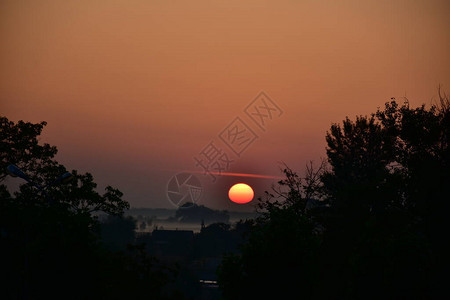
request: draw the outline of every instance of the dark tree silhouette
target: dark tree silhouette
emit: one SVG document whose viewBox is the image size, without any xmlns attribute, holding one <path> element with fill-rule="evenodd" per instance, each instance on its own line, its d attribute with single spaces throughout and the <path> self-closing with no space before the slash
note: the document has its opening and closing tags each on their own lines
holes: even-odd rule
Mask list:
<svg viewBox="0 0 450 300">
<path fill-rule="evenodd" d="M 229 254 L 225 256 L 223 262 L 218 271 L 220 283 L 224 296 L 228 299 L 243 299 L 256 298 L 285 299 L 290 298 L 294 295 L 301 295 L 305 298 L 311 297 L 313 290 L 313 282 L 318 279 L 316 266 L 321 239 L 319 234 L 320 229 L 307 208 L 308 202 L 314 199 L 306 198 L 313 194 L 311 184 L 317 185 L 315 177 L 323 171 L 324 164 L 315 171 L 309 167 L 307 179 L 301 178 L 287 166 L 282 170 L 287 178 L 278 182 L 279 186 L 266 193 L 266 199 L 259 199 L 259 207 L 261 215 L 252 226 L 247 238 L 247 242 L 242 245 L 240 254 Z"/>
<path fill-rule="evenodd" d="M 35 124 L 22 121 L 15 123 L 9 120 L 5 117 L 0 116 L 0 183 L 4 180 L 7 175 L 6 168 L 9 164 L 15 164 L 20 168 L 27 171 L 29 176 L 33 177 L 37 174 L 42 173 L 41 169 L 56 164 L 53 159 L 57 152 L 57 148 L 48 144 L 39 145 L 38 138 L 47 122 L 43 122 Z"/>
<path fill-rule="evenodd" d="M 202 205 L 196 205 L 198 204 L 188 202 L 178 208 L 175 214 L 175 220 L 179 222 L 194 223 L 199 223 L 204 222 L 209 223 L 218 222 L 229 223 L 229 215 L 227 211 L 219 211 L 211 209 Z"/>
<path fill-rule="evenodd" d="M 112 216 L 110 215 L 104 220 L 100 223 L 100 233 L 102 241 L 108 249 L 115 250 L 125 250 L 128 244 L 133 244 L 134 240 L 134 231 L 136 227 L 136 222 L 131 216 L 125 217 Z"/>
<path fill-rule="evenodd" d="M 5 180 L 7 164 L 16 164 L 36 183 L 47 187 L 45 193 L 26 181 L 13 196 L 4 184 L 0 184 L 0 248 L 2 295 L 5 299 L 121 299 L 150 295 L 155 299 L 169 299 L 173 294 L 163 289 L 174 278 L 174 271 L 162 266 L 152 258 L 143 253 L 143 248 L 131 245 L 123 252 L 111 252 L 103 245 L 99 228 L 98 213 L 107 214 L 116 218 L 116 231 L 122 232 L 130 222 L 123 221 L 122 217 L 129 204 L 122 199 L 122 194 L 118 189 L 108 186 L 102 195 L 95 190 L 97 186 L 91 173 L 79 174 L 76 170 L 72 170 L 73 178 L 68 184 L 51 184 L 67 169 L 53 159 L 58 149 L 47 144 L 39 145 L 38 137 L 46 123 L 33 124 L 21 121 L 15 123 L 2 116 L 0 120 L 0 140 L 1 158 L 0 181 Z M 128 236 L 126 241 L 122 240 L 120 248 L 124 249 L 124 243 L 133 241 L 133 237 Z M 104 232 L 107 240 L 109 236 Z"/>
<path fill-rule="evenodd" d="M 450 105 L 448 97 L 439 91 L 439 103 L 428 107 L 411 108 L 407 100 L 402 106 L 393 100 L 370 116 L 358 116 L 354 122 L 347 117 L 342 124 L 334 124 L 326 135 L 328 166 L 321 165 L 315 173 L 310 166 L 304 179 L 288 168 L 284 169 L 286 179 L 279 182 L 279 186 L 266 193 L 267 198 L 260 203 L 261 214 L 239 254 L 225 256 L 219 271 L 220 286 L 226 299 L 246 299 L 252 295 L 257 297 L 286 295 L 306 299 L 432 299 L 444 296 L 445 247 L 448 207 L 450 174 L 449 161 Z"/>
</svg>

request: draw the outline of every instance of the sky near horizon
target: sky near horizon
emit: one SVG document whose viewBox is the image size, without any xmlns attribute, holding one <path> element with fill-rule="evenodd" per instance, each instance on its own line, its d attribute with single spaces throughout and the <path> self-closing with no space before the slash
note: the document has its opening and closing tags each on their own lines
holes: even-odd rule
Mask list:
<svg viewBox="0 0 450 300">
<path fill-rule="evenodd" d="M 437 85 L 450 94 L 450 1 L 387 1 L 264 1 L 260 0 L 220 1 L 152 1 L 148 0 L 86 1 L 0 1 L 0 114 L 14 121 L 48 122 L 41 140 L 59 148 L 57 159 L 68 168 L 92 173 L 100 188 L 110 184 L 124 192 L 124 198 L 135 207 L 173 207 L 167 196 L 168 182 L 178 172 L 189 171 L 200 179 L 203 193 L 198 203 L 215 208 L 235 210 L 251 208 L 231 203 L 227 198 L 228 187 L 237 182 L 246 182 L 254 187 L 257 197 L 280 177 L 279 164 L 281 160 L 301 173 L 309 160 L 319 161 L 325 154 L 325 134 L 332 123 L 372 113 L 392 97 L 399 99 L 406 96 L 413 105 L 430 104 L 437 99 Z M 218 176 L 212 183 L 212 176 L 206 175 L 194 159 L 211 150 L 210 142 L 233 160 L 225 171 L 227 176 Z M 262 94 L 273 114 L 262 127 L 244 111 L 261 101 Z M 248 128 L 251 135 L 238 138 L 238 155 L 223 140 L 231 128 Z M 238 173 L 258 176 L 232 176 Z"/>
</svg>

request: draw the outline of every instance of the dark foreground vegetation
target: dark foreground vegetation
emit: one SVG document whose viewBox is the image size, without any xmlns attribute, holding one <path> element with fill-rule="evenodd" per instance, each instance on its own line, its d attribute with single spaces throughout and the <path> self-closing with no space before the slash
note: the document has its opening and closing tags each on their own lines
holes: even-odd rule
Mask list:
<svg viewBox="0 0 450 300">
<path fill-rule="evenodd" d="M 225 256 L 219 271 L 220 284 L 226 299 L 290 299 L 294 298 L 305 299 L 441 299 L 448 298 L 445 275 L 448 270 L 444 245 L 448 243 L 450 184 L 450 104 L 447 96 L 441 96 L 439 103 L 427 109 L 423 106 L 412 109 L 406 101 L 402 106 L 393 100 L 370 117 L 357 117 L 355 121 L 347 119 L 341 124 L 334 124 L 326 136 L 328 160 L 314 170 L 310 164 L 303 179 L 287 167 L 284 171 L 286 178 L 259 203 L 263 213 L 250 232 L 247 242 L 241 246 L 241 253 Z"/>
<path fill-rule="evenodd" d="M 257 220 L 242 221 L 232 227 L 225 222 L 204 226 L 200 233 L 155 230 L 152 234 L 134 235 L 135 220 L 123 216 L 129 205 L 122 198 L 122 192 L 109 186 L 102 195 L 98 193 L 92 176 L 72 170 L 73 178 L 66 183 L 55 179 L 68 170 L 54 159 L 58 149 L 47 144 L 40 145 L 37 139 L 45 125 L 10 121 L 3 116 L 0 120 L 0 183 L 6 178 L 8 165 L 13 164 L 26 172 L 31 183 L 22 184 L 19 191 L 11 194 L 5 185 L 0 185 L 0 247 L 2 299 L 196 299 L 203 298 L 252 299 L 446 299 L 447 252 L 444 247 L 448 242 L 448 200 L 450 196 L 450 103 L 445 94 L 435 106 L 412 108 L 408 103 L 398 104 L 394 99 L 368 118 L 362 116 L 333 125 L 326 136 L 328 158 L 317 166 L 308 165 L 305 176 L 301 176 L 286 166 L 282 167 L 286 178 L 259 200 Z M 214 282 L 218 278 L 219 287 L 210 285 L 206 291 L 202 281 Z M 185 210 L 178 218 L 192 218 Z"/>
</svg>

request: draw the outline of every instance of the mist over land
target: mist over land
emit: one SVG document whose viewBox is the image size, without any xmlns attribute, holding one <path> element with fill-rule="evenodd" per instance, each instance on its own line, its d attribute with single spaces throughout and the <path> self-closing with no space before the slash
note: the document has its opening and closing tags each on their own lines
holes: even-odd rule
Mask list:
<svg viewBox="0 0 450 300">
<path fill-rule="evenodd" d="M 246 212 L 226 211 L 222 211 L 220 215 L 214 213 L 214 211 L 203 213 L 199 213 L 192 215 L 190 219 L 183 220 L 181 216 L 176 217 L 177 209 L 155 208 L 130 208 L 125 215 L 128 216 L 132 216 L 137 222 L 136 228 L 138 232 L 149 232 L 156 229 L 177 230 L 191 230 L 198 233 L 201 230 L 202 224 L 206 226 L 215 223 L 226 223 L 232 225 L 241 220 L 247 220 L 254 219 L 259 215 L 255 212 Z M 143 221 L 147 225 L 141 226 Z"/>
</svg>

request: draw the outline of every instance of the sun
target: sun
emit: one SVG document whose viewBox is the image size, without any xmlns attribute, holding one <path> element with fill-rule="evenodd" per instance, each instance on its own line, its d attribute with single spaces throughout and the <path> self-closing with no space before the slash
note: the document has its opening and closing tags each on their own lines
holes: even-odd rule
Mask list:
<svg viewBox="0 0 450 300">
<path fill-rule="evenodd" d="M 247 184 L 243 183 L 239 183 L 235 184 L 230 188 L 228 193 L 230 200 L 236 203 L 240 204 L 244 204 L 249 202 L 252 201 L 252 200 L 254 196 L 254 192 L 252 188 Z"/>
</svg>

